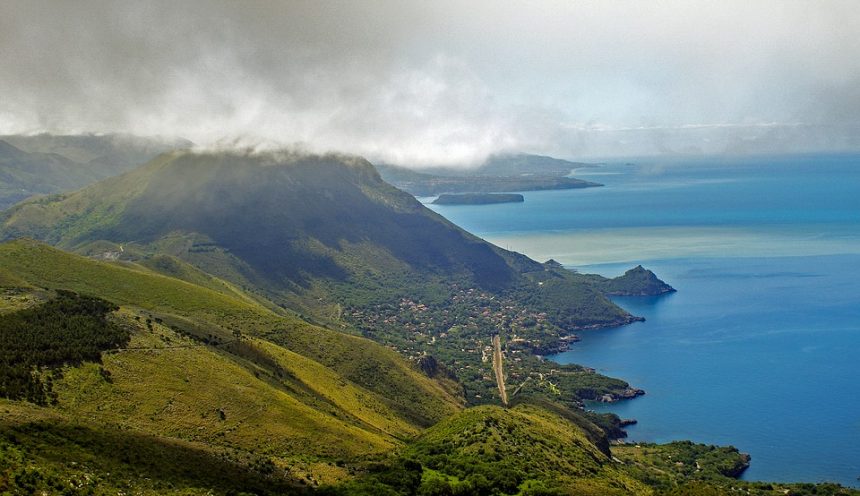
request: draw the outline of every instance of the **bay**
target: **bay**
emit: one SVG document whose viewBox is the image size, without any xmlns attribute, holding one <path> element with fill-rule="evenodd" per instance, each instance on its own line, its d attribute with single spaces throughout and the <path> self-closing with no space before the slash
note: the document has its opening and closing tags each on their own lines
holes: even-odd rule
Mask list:
<svg viewBox="0 0 860 496">
<path fill-rule="evenodd" d="M 659 298 L 615 298 L 618 304 L 647 321 L 619 328 L 582 333 L 582 341 L 551 360 L 592 366 L 604 374 L 620 377 L 648 391 L 644 397 L 611 405 L 593 406 L 640 422 L 629 429 L 630 440 L 664 442 L 682 438 L 712 444 L 731 444 L 752 455 L 752 465 L 743 477 L 752 480 L 832 482 L 860 486 L 860 278 L 860 157 L 853 155 L 805 155 L 748 158 L 646 159 L 574 171 L 574 176 L 604 183 L 605 187 L 582 190 L 525 192 L 525 203 L 484 206 L 430 206 L 453 222 L 498 245 L 524 253 L 541 261 L 552 258 L 573 269 L 613 276 L 641 262 L 679 291 Z"/>
</svg>

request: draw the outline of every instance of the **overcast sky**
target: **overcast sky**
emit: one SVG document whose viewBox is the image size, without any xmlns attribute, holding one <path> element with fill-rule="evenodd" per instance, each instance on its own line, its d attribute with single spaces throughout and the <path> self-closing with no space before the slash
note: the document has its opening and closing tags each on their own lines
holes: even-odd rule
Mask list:
<svg viewBox="0 0 860 496">
<path fill-rule="evenodd" d="M 720 151 L 732 140 L 771 139 L 769 147 L 846 148 L 860 142 L 860 1 L 575 2 L 431 1 L 256 2 L 247 0 L 223 2 L 205 1 L 127 2 L 0 0 L 0 133 L 40 132 L 123 132 L 182 136 L 207 147 L 235 143 L 269 146 L 299 143 L 308 148 L 359 153 L 376 160 L 413 164 L 474 162 L 498 151 L 528 151 L 570 157 L 691 150 Z"/>
</svg>

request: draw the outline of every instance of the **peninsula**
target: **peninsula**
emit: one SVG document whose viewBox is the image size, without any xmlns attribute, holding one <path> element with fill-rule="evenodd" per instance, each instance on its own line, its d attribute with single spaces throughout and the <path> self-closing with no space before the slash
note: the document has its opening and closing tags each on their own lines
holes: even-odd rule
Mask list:
<svg viewBox="0 0 860 496">
<path fill-rule="evenodd" d="M 520 203 L 524 202 L 524 198 L 522 194 L 506 193 L 469 193 L 465 194 L 443 194 L 431 203 L 441 205 L 479 205 L 505 203 Z"/>
<path fill-rule="evenodd" d="M 516 191 L 532 191 L 589 188 L 603 185 L 571 177 L 544 174 L 512 175 L 494 175 L 473 173 L 466 175 L 454 175 L 446 170 L 446 175 L 413 170 L 397 166 L 377 164 L 376 167 L 383 180 L 415 196 L 433 196 L 446 193 L 496 193 Z"/>
</svg>

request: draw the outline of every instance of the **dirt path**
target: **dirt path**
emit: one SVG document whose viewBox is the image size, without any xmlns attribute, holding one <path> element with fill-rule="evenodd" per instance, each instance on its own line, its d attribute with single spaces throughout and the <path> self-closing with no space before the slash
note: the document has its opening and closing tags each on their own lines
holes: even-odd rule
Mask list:
<svg viewBox="0 0 860 496">
<path fill-rule="evenodd" d="M 501 399 L 504 406 L 508 406 L 508 400 L 504 381 L 503 362 L 500 340 L 500 336 L 497 334 L 493 336 L 493 367 Z"/>
</svg>

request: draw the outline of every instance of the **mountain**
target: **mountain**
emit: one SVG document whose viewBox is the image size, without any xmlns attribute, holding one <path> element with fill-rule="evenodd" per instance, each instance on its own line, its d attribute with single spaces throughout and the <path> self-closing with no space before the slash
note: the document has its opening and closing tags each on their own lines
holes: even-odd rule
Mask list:
<svg viewBox="0 0 860 496">
<path fill-rule="evenodd" d="M 510 353 L 525 353 L 521 360 L 510 361 L 509 378 L 550 377 L 550 368 L 535 356 L 564 348 L 575 330 L 628 323 L 636 319 L 606 299 L 593 276 L 578 275 L 554 264 L 542 264 L 477 239 L 423 206 L 411 196 L 385 183 L 370 163 L 356 157 L 281 154 L 172 152 L 128 173 L 105 180 L 77 192 L 23 203 L 1 214 L 0 239 L 30 237 L 97 258 L 136 261 L 152 269 L 212 288 L 223 284 L 203 282 L 213 276 L 243 291 L 260 304 L 291 309 L 311 320 L 384 343 L 419 362 L 429 355 L 443 365 L 440 371 L 463 381 L 469 403 L 494 402 L 496 386 L 475 371 L 490 366 L 481 358 L 494 330 L 501 331 Z M 638 392 L 622 381 L 606 378 L 581 367 L 554 367 L 565 401 L 573 406 L 587 399 L 630 397 Z M 529 381 L 520 394 L 552 395 L 556 383 L 545 379 Z"/>
<path fill-rule="evenodd" d="M 356 157 L 279 154 L 172 152 L 124 175 L 110 178 L 77 192 L 23 203 L 0 215 L 0 239 L 30 237 L 93 256 L 138 260 L 169 255 L 273 302 L 342 329 L 352 329 L 418 358 L 429 350 L 426 341 L 450 332 L 451 327 L 466 324 L 450 342 L 465 340 L 478 357 L 487 332 L 466 321 L 467 314 L 485 306 L 488 311 L 474 317 L 515 325 L 511 333 L 525 339 L 534 350 L 548 350 L 574 329 L 625 324 L 635 319 L 610 301 L 587 279 L 557 266 L 545 265 L 479 240 L 423 206 L 411 196 L 384 182 L 371 164 Z M 425 308 L 406 325 L 394 324 L 413 303 Z"/>
<path fill-rule="evenodd" d="M 383 182 L 370 163 L 353 157 L 234 154 L 201 154 L 180 152 L 168 154 L 128 174 L 112 178 L 75 193 L 23 204 L 3 214 L 1 236 L 6 239 L 28 236 L 79 251 L 92 252 L 96 243 L 107 241 L 131 253 L 167 252 L 217 275 L 225 268 L 207 267 L 206 259 L 215 259 L 233 268 L 237 277 L 271 290 L 306 294 L 319 284 L 335 287 L 344 282 L 371 298 L 385 284 L 407 295 L 408 280 L 420 275 L 429 284 L 456 279 L 484 290 L 506 290 L 528 281 L 524 274 L 546 271 L 545 267 L 518 254 L 499 249 L 463 231 L 402 192 Z M 612 309 L 623 319 L 623 313 L 599 295 L 592 295 L 603 308 Z"/>
<path fill-rule="evenodd" d="M 469 234 L 423 206 L 410 195 L 384 182 L 371 164 L 356 157 L 281 154 L 172 152 L 124 175 L 110 178 L 74 193 L 23 203 L 0 215 L 0 238 L 30 237 L 95 257 L 135 261 L 169 274 L 201 280 L 194 270 L 220 278 L 262 300 L 293 310 L 317 322 L 374 339 L 418 361 L 429 354 L 440 360 L 446 371 L 464 382 L 470 403 L 493 402 L 495 385 L 474 372 L 488 365 L 480 359 L 494 329 L 503 331 L 504 341 L 528 354 L 525 359 L 511 362 L 511 379 L 542 373 L 546 367 L 534 354 L 560 349 L 574 330 L 625 324 L 637 319 L 607 300 L 593 279 L 498 248 Z M 582 368 L 556 370 L 563 375 L 565 401 L 574 404 L 586 399 L 627 397 L 633 390 L 626 383 L 606 378 Z M 522 394 L 535 391 L 551 395 L 552 386 L 543 380 L 530 382 Z M 194 268 L 189 271 L 164 256 Z"/>
<path fill-rule="evenodd" d="M 0 136 L 0 211 L 32 195 L 41 195 L 74 190 L 108 177 L 122 173 L 148 161 L 165 151 L 190 147 L 190 141 L 135 137 L 126 135 L 90 135 L 64 136 L 42 134 L 26 136 Z"/>
</svg>

